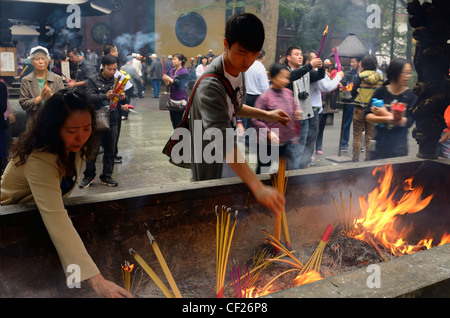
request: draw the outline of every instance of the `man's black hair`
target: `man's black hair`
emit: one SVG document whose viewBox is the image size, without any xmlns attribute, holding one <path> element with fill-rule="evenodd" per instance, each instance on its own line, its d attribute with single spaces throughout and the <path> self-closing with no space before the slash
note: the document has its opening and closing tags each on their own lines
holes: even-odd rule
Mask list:
<svg viewBox="0 0 450 318">
<path fill-rule="evenodd" d="M 80 55 L 81 52 L 79 48 L 77 47 L 73 47 L 69 49 L 67 53 L 73 53 L 75 55 Z"/>
<path fill-rule="evenodd" d="M 261 59 L 266 55 L 265 50 L 261 50 L 259 55 L 257 59 L 260 60 Z"/>
<path fill-rule="evenodd" d="M 104 66 L 107 65 L 118 64 L 118 59 L 117 57 L 110 54 L 106 55 L 102 58 L 102 63 L 100 63 Z"/>
<path fill-rule="evenodd" d="M 105 56 L 111 53 L 111 51 L 115 50 L 116 46 L 113 44 L 105 44 L 103 49 L 103 53 Z"/>
<path fill-rule="evenodd" d="M 251 13 L 244 13 L 233 16 L 229 19 L 226 24 L 225 33 L 225 38 L 230 49 L 233 44 L 238 43 L 245 49 L 251 52 L 258 52 L 261 50 L 264 43 L 265 35 L 264 27 L 262 21 L 255 15 Z"/>
<path fill-rule="evenodd" d="M 304 55 L 304 63 L 310 62 L 312 60 L 311 56 L 313 52 L 317 57 L 317 53 L 316 51 L 312 49 L 308 49 L 305 53 L 304 51 L 303 57 Z"/>
</svg>

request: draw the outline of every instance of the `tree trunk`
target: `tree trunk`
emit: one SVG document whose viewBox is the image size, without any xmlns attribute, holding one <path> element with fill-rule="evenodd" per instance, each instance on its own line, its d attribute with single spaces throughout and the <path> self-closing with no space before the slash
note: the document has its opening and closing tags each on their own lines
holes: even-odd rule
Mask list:
<svg viewBox="0 0 450 318">
<path fill-rule="evenodd" d="M 266 53 L 266 58 L 264 63 L 267 69 L 275 62 L 276 49 L 277 43 L 277 36 L 279 13 L 279 0 L 262 0 L 261 15 L 265 30 L 265 40 L 263 48 Z"/>
</svg>

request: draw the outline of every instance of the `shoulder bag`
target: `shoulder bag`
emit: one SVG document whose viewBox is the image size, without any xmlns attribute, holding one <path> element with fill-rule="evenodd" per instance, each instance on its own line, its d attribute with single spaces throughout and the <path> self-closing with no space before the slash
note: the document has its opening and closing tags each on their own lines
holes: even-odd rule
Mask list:
<svg viewBox="0 0 450 318">
<path fill-rule="evenodd" d="M 105 131 L 110 130 L 110 121 L 109 114 L 110 116 L 110 111 L 108 107 L 101 107 L 100 109 L 96 110 L 95 114 L 96 120 L 96 130 L 99 131 Z"/>
</svg>

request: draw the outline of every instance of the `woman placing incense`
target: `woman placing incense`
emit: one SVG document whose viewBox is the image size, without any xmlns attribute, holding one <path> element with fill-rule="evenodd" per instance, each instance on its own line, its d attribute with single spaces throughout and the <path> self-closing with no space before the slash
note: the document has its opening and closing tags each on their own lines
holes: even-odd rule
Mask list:
<svg viewBox="0 0 450 318">
<path fill-rule="evenodd" d="M 130 293 L 113 283 L 103 278 L 87 251 L 71 221 L 63 202 L 63 197 L 68 196 L 76 184 L 84 163 L 85 154 L 89 152 L 92 142 L 92 132 L 95 127 L 95 114 L 93 106 L 89 103 L 87 97 L 78 91 L 68 90 L 63 90 L 52 95 L 38 113 L 37 118 L 19 138 L 19 141 L 11 148 L 11 159 L 4 172 L 1 182 L 1 205 L 31 202 L 35 201 L 44 223 L 60 258 L 63 268 L 68 276 L 67 269 L 70 264 L 77 264 L 80 268 L 80 280 L 88 282 L 97 294 L 102 297 L 131 297 Z"/>
<path fill-rule="evenodd" d="M 64 84 L 61 77 L 47 70 L 50 59 L 49 52 L 45 47 L 39 46 L 32 48 L 30 51 L 30 57 L 31 63 L 34 67 L 34 71 L 28 75 L 24 77 L 21 81 L 19 102 L 23 110 L 25 110 L 27 115 L 27 126 L 36 116 L 38 110 L 50 96 L 56 92 L 64 88 Z"/>
</svg>

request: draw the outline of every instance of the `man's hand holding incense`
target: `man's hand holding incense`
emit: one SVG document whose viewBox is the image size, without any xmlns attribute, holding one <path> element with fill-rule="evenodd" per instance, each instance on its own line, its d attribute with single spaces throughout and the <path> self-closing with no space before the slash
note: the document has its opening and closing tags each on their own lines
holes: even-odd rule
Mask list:
<svg viewBox="0 0 450 318">
<path fill-rule="evenodd" d="M 310 63 L 313 69 L 320 68 L 324 67 L 323 66 L 323 61 L 319 58 L 315 58 L 313 59 L 312 59 Z"/>
<path fill-rule="evenodd" d="M 285 204 L 285 199 L 283 195 L 277 190 L 271 186 L 261 185 L 257 190 L 253 191 L 253 193 L 257 201 L 265 206 L 273 212 L 274 214 L 279 215 L 281 212 Z"/>
<path fill-rule="evenodd" d="M 273 122 L 277 122 L 283 125 L 284 126 L 288 126 L 291 120 L 290 116 L 284 111 L 280 109 L 275 109 L 277 110 L 266 111 L 267 114 L 265 119 L 268 121 Z"/>
<path fill-rule="evenodd" d="M 126 98 L 126 96 L 124 92 L 123 92 L 119 94 L 116 94 L 116 96 L 120 99 L 118 100 L 122 100 Z"/>
<path fill-rule="evenodd" d="M 108 280 L 104 279 L 102 275 L 98 274 L 88 280 L 89 283 L 99 297 L 106 298 L 132 298 L 131 294 L 123 288 Z"/>
</svg>

